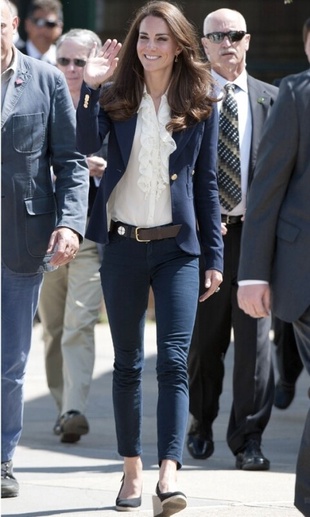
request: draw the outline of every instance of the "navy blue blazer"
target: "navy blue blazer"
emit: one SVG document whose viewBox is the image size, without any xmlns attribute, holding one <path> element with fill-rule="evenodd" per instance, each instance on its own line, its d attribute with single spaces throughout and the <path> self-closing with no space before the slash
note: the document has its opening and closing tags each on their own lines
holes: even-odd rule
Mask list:
<svg viewBox="0 0 310 517">
<path fill-rule="evenodd" d="M 221 233 L 220 207 L 219 203 L 216 168 L 217 158 L 218 118 L 217 110 L 213 109 L 211 116 L 205 121 L 179 132 L 172 133 L 177 147 L 170 157 L 169 168 L 173 224 L 181 224 L 182 228 L 176 238 L 177 244 L 186 253 L 197 256 L 203 251 L 206 269 L 215 269 L 223 272 L 223 245 Z M 86 234 L 87 238 L 103 244 L 108 243 L 107 211 L 106 207 L 110 194 L 126 170 L 130 155 L 136 127 L 137 114 L 128 120 L 119 122 L 113 121 L 99 106 L 99 90 L 92 90 L 83 83 L 80 100 L 77 110 L 77 148 L 84 154 L 91 154 L 99 149 L 105 136 L 109 132 L 107 167 L 99 187 Z M 197 233 L 197 224 L 199 228 L 199 239 Z"/>
</svg>

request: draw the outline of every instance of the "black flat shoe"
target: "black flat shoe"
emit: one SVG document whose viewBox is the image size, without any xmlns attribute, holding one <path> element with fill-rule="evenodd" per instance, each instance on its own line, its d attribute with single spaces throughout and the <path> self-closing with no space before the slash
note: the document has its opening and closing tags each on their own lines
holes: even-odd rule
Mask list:
<svg viewBox="0 0 310 517">
<path fill-rule="evenodd" d="M 186 495 L 182 492 L 178 491 L 172 492 L 161 492 L 159 486 L 159 481 L 156 487 L 156 496 L 153 496 L 153 503 L 154 517 L 169 517 L 181 511 L 186 508 L 187 504 L 187 500 Z"/>
<path fill-rule="evenodd" d="M 141 505 L 142 501 L 141 495 L 140 497 L 132 498 L 120 498 L 120 493 L 122 489 L 123 488 L 125 475 L 123 475 L 121 482 L 122 480 L 122 482 L 118 495 L 116 499 L 116 510 L 119 511 L 125 511 L 129 512 L 137 510 Z"/>
</svg>

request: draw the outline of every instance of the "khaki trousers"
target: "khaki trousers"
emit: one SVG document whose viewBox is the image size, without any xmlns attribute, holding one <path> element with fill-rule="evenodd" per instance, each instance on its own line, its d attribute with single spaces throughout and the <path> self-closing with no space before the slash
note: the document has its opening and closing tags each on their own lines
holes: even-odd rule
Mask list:
<svg viewBox="0 0 310 517">
<path fill-rule="evenodd" d="M 99 271 L 99 257 L 97 245 L 86 239 L 82 243 L 76 259 L 52 272 L 45 273 L 39 303 L 39 314 L 43 327 L 43 336 L 45 347 L 45 366 L 48 386 L 58 408 L 60 415 L 70 410 L 77 410 L 84 414 L 90 389 L 94 365 L 95 355 L 95 346 L 94 331 L 95 325 L 98 321 L 102 302 L 102 294 Z"/>
</svg>

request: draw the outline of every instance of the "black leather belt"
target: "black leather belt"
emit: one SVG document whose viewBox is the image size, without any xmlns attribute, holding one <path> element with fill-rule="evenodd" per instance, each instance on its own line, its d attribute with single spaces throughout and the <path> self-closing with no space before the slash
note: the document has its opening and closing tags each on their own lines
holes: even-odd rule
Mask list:
<svg viewBox="0 0 310 517">
<path fill-rule="evenodd" d="M 243 221 L 243 217 L 245 216 L 241 215 L 239 216 L 221 215 L 221 221 L 227 225 L 234 224 L 242 223 Z"/>
<path fill-rule="evenodd" d="M 143 242 L 146 243 L 155 240 L 160 240 L 168 238 L 172 238 L 176 237 L 180 230 L 182 225 L 171 225 L 152 227 L 150 228 L 136 227 L 123 223 L 119 221 L 111 221 L 110 232 L 112 233 L 116 233 L 121 236 L 128 238 L 132 238 L 139 242 Z"/>
</svg>

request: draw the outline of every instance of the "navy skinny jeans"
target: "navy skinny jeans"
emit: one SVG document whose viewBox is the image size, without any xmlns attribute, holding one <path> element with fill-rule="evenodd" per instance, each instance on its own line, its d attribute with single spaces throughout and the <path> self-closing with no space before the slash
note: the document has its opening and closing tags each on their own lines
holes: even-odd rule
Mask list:
<svg viewBox="0 0 310 517">
<path fill-rule="evenodd" d="M 157 335 L 157 360 L 156 367 L 158 386 L 157 421 L 158 457 L 159 466 L 164 459 L 176 460 L 180 469 L 182 462 L 182 456 L 188 417 L 188 391 L 187 358 L 196 314 L 199 286 L 199 275 L 198 258 L 184 253 L 177 245 L 174 238 L 143 243 L 116 235 L 111 235 L 109 244 L 104 247 L 102 267 L 100 271 L 103 291 L 114 348 L 113 399 L 118 451 L 121 456 L 130 457 L 142 455 L 141 434 L 142 410 L 142 374 L 144 363 L 144 329 L 150 284 L 154 294 Z"/>
</svg>

